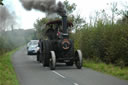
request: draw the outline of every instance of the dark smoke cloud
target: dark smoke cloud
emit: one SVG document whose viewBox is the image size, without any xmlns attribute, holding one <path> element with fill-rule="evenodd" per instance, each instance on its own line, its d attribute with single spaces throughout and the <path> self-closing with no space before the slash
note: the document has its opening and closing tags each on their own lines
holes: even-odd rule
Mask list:
<svg viewBox="0 0 128 85">
<path fill-rule="evenodd" d="M 7 30 L 9 26 L 13 24 L 14 22 L 14 18 L 9 12 L 5 6 L 0 5 L 0 31 L 5 30 Z"/>
<path fill-rule="evenodd" d="M 56 5 L 56 0 L 20 0 L 22 3 L 25 9 L 29 10 L 34 9 L 41 10 L 39 11 L 45 12 L 49 14 L 52 13 L 56 13 L 62 16 L 66 14 L 66 12 L 64 8 L 64 5 L 60 2 L 59 1 Z"/>
</svg>

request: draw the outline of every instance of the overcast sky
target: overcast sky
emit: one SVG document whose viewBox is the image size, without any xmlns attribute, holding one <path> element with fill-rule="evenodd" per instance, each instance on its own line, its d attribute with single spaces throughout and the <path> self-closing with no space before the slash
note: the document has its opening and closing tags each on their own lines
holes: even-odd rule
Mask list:
<svg viewBox="0 0 128 85">
<path fill-rule="evenodd" d="M 45 17 L 45 14 L 40 12 L 41 11 L 33 10 L 29 11 L 25 10 L 19 1 L 20 0 L 4 0 L 5 7 L 6 6 L 9 10 L 9 11 L 17 17 L 16 20 L 16 21 L 20 24 L 14 27 L 19 27 L 24 29 L 28 29 L 33 28 L 33 25 L 36 20 L 37 19 L 41 19 L 39 18 Z M 107 5 L 112 2 L 117 2 L 118 4 L 118 8 L 121 9 L 124 7 L 122 5 L 127 3 L 128 5 L 128 0 L 67 0 L 71 3 L 75 3 L 77 6 L 77 8 L 75 12 L 74 13 L 75 15 L 80 14 L 84 19 L 85 17 L 88 18 L 89 16 L 93 16 L 93 13 L 96 11 L 98 11 L 102 9 L 107 9 L 107 11 L 110 7 Z M 61 0 L 61 1 L 65 1 L 63 0 Z M 58 1 L 60 1 L 58 0 L 56 0 Z"/>
</svg>

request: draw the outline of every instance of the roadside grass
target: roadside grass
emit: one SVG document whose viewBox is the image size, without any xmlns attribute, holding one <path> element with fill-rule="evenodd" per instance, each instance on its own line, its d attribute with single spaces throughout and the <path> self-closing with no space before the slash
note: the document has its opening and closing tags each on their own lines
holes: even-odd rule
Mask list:
<svg viewBox="0 0 128 85">
<path fill-rule="evenodd" d="M 14 50 L 5 54 L 1 56 L 0 57 L 0 85 L 19 85 L 19 83 L 16 77 L 16 74 L 13 67 L 11 62 L 11 58 L 12 54 L 16 52 L 17 49 Z"/>
<path fill-rule="evenodd" d="M 106 64 L 102 62 L 97 62 L 99 63 L 92 61 L 94 60 L 84 60 L 83 62 L 83 66 L 89 68 L 94 69 L 94 70 L 108 74 L 110 74 L 117 77 L 121 79 L 128 80 L 128 67 L 124 67 L 122 70 L 119 66 L 115 66 L 111 64 Z"/>
</svg>

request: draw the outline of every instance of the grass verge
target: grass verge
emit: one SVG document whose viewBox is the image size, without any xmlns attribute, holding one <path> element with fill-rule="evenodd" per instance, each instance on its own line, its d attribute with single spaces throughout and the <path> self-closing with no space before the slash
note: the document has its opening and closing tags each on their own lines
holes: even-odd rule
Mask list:
<svg viewBox="0 0 128 85">
<path fill-rule="evenodd" d="M 108 64 L 108 65 L 102 62 L 96 63 L 98 62 L 94 62 L 93 60 L 84 60 L 84 67 L 90 68 L 95 70 L 101 72 L 108 74 L 110 74 L 117 77 L 121 79 L 128 80 L 128 67 L 124 67 L 122 70 L 120 67 L 112 65 L 113 64 Z"/>
<path fill-rule="evenodd" d="M 16 77 L 16 74 L 12 65 L 11 58 L 12 54 L 16 52 L 17 49 L 14 50 L 5 54 L 1 56 L 0 57 L 0 85 L 19 85 L 18 81 Z"/>
</svg>

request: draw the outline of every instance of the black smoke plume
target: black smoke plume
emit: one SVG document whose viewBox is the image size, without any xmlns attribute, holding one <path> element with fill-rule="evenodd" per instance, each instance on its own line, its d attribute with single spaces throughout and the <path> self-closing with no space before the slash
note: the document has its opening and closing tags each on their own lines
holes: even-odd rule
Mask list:
<svg viewBox="0 0 128 85">
<path fill-rule="evenodd" d="M 56 13 L 62 16 L 66 14 L 66 12 L 64 8 L 64 5 L 60 2 L 56 3 L 56 0 L 20 0 L 22 3 L 25 9 L 29 10 L 34 9 L 36 9 L 49 14 L 51 13 L 52 15 L 52 13 Z"/>
</svg>

